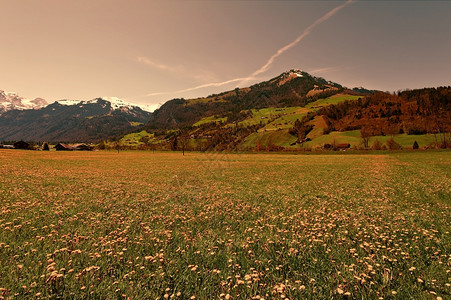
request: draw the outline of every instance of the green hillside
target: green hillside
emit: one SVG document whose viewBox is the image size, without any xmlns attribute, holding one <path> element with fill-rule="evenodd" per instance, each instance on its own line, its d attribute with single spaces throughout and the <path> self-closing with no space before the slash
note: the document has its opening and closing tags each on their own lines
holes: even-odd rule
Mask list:
<svg viewBox="0 0 451 300">
<path fill-rule="evenodd" d="M 451 88 L 444 87 L 401 92 L 396 95 L 374 91 L 360 95 L 357 91 L 345 88 L 340 85 L 298 70 L 292 70 L 269 80 L 252 86 L 194 99 L 174 99 L 167 102 L 152 114 L 150 121 L 143 127 L 144 131 L 125 136 L 121 141 L 124 145 L 134 147 L 150 142 L 154 145 L 163 145 L 164 149 L 181 150 L 276 151 L 306 149 L 318 150 L 323 149 L 325 145 L 350 144 L 351 149 L 370 148 L 376 140 L 381 143 L 376 148 L 396 148 L 398 143 L 402 148 L 411 148 L 415 140 L 422 149 L 434 143 L 436 148 L 440 145 L 446 146 L 451 137 L 447 132 L 451 132 Z M 387 143 L 393 136 L 396 143 L 390 147 Z M 362 134 L 367 137 L 362 140 Z"/>
</svg>

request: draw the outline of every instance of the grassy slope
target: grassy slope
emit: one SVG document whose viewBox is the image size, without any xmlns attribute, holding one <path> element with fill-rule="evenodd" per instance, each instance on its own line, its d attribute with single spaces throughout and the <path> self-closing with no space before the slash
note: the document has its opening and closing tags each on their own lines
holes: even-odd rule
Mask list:
<svg viewBox="0 0 451 300">
<path fill-rule="evenodd" d="M 135 146 L 143 144 L 140 140 L 142 137 L 146 137 L 153 138 L 154 135 L 144 130 L 143 131 L 135 133 L 131 133 L 126 135 L 121 139 L 121 143 L 122 145 L 131 146 Z"/>
<path fill-rule="evenodd" d="M 293 127 L 296 120 L 300 119 L 308 113 L 326 105 L 335 104 L 349 100 L 356 100 L 360 97 L 358 96 L 338 94 L 324 99 L 320 99 L 314 102 L 310 103 L 305 107 L 270 108 L 266 108 L 257 110 L 252 110 L 253 116 L 239 123 L 243 125 L 253 125 L 261 122 L 266 125 L 260 129 L 258 133 L 251 134 L 240 146 L 240 148 L 255 149 L 258 140 L 260 140 L 261 145 L 265 147 L 269 146 L 271 144 L 288 148 L 295 148 L 299 146 L 289 146 L 297 139 L 291 135 L 290 137 L 286 130 Z M 321 136 L 322 132 L 322 128 L 316 128 L 312 134 L 313 137 Z M 276 131 L 273 133 L 268 133 L 268 131 Z M 322 142 L 321 138 L 318 143 Z"/>
<path fill-rule="evenodd" d="M 307 114 L 310 110 L 302 107 L 294 107 L 290 108 L 287 108 L 285 113 L 280 117 L 276 119 L 268 124 L 262 129 L 260 130 L 270 130 L 287 129 L 293 127 L 296 120 L 300 119 Z"/>
<path fill-rule="evenodd" d="M 338 94 L 324 99 L 320 99 L 314 102 L 312 102 L 306 105 L 306 108 L 310 108 L 312 109 L 329 105 L 333 104 L 337 104 L 343 102 L 347 100 L 356 100 L 362 97 L 360 96 L 359 96 Z"/>
<path fill-rule="evenodd" d="M 161 298 L 174 294 L 175 299 L 213 299 L 229 294 L 234 298 L 248 299 L 258 295 L 267 299 L 285 297 L 299 299 L 320 299 L 341 298 L 340 293 L 350 293 L 351 298 L 365 299 L 390 298 L 409 299 L 429 299 L 432 292 L 446 300 L 450 295 L 449 276 L 449 256 L 451 252 L 451 152 L 400 153 L 385 155 L 229 155 L 220 153 L 196 154 L 132 152 L 73 152 L 65 153 L 0 150 L 0 158 L 5 176 L 0 176 L 0 289 L 4 297 L 30 298 L 36 296 L 44 298 Z"/>
<path fill-rule="evenodd" d="M 254 133 L 247 137 L 240 146 L 241 149 L 255 149 L 258 141 L 260 141 L 262 147 L 267 147 L 272 144 L 290 149 L 297 149 L 300 145 L 290 146 L 297 139 L 289 135 L 287 129 L 291 128 L 296 120 L 300 119 L 310 111 L 315 110 L 323 106 L 340 103 L 349 100 L 357 100 L 361 96 L 344 95 L 338 94 L 325 99 L 320 99 L 314 102 L 310 103 L 304 108 L 300 107 L 278 108 L 268 108 L 257 110 L 252 110 L 254 116 L 241 123 L 252 124 L 257 124 L 261 120 L 268 123 L 264 128 L 260 129 L 258 133 Z M 357 146 L 361 144 L 360 131 L 334 132 L 324 135 L 322 133 L 324 123 L 319 120 L 315 120 L 310 123 L 315 126 L 311 133 L 307 136 L 313 139 L 313 140 L 304 144 L 305 147 L 320 147 L 327 143 L 344 143 L 349 143 L 353 146 Z M 434 136 L 430 134 L 424 135 L 413 135 L 401 134 L 394 136 L 395 141 L 405 148 L 412 147 L 414 140 L 418 142 L 420 147 L 427 146 L 435 141 Z M 377 139 L 384 144 L 392 136 L 375 136 L 370 139 L 370 146 Z M 275 120 L 268 122 L 272 117 Z"/>
<path fill-rule="evenodd" d="M 291 107 L 287 108 L 280 108 L 268 107 L 270 108 L 256 109 L 251 109 L 252 115 L 252 116 L 243 121 L 239 122 L 239 125 L 246 126 L 248 126 L 258 124 L 261 122 L 265 124 L 272 120 L 274 118 L 276 118 L 281 115 L 290 112 L 295 109 Z"/>
<path fill-rule="evenodd" d="M 203 118 L 194 124 L 192 125 L 195 127 L 199 126 L 203 124 L 213 123 L 214 122 L 216 123 L 221 122 L 225 122 L 227 121 L 227 117 L 223 117 L 209 116 L 211 117 L 207 117 Z"/>
<path fill-rule="evenodd" d="M 307 147 L 318 147 L 328 143 L 332 144 L 335 139 L 335 143 L 349 143 L 353 146 L 357 146 L 361 144 L 360 131 L 355 129 L 354 131 L 336 132 L 332 132 L 326 135 L 322 135 L 316 138 L 311 141 L 304 144 Z M 427 146 L 435 141 L 434 135 L 430 134 L 422 135 L 414 135 L 400 134 L 394 136 L 394 140 L 402 146 L 406 148 L 411 147 L 416 140 L 420 147 Z M 370 138 L 370 147 L 376 139 L 385 144 L 392 136 L 375 136 Z"/>
<path fill-rule="evenodd" d="M 265 148 L 274 145 L 286 147 L 289 147 L 291 143 L 296 142 L 296 137 L 289 134 L 287 129 L 283 130 L 275 131 L 260 131 L 257 133 L 253 133 L 247 137 L 245 139 L 240 145 L 239 149 L 246 150 L 252 150 L 256 149 L 256 146 L 259 140 L 260 142 L 260 147 Z"/>
</svg>

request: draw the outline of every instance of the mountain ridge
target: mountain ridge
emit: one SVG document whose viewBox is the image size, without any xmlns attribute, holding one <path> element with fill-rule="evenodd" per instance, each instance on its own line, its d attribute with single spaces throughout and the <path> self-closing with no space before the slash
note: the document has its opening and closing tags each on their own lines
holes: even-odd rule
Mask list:
<svg viewBox="0 0 451 300">
<path fill-rule="evenodd" d="M 0 89 L 0 114 L 12 110 L 38 109 L 49 104 L 46 100 L 41 98 L 27 99 L 18 95 L 18 94 L 10 92 L 6 92 Z"/>
<path fill-rule="evenodd" d="M 146 123 L 152 113 L 142 110 L 139 106 L 125 105 L 124 101 L 119 105 L 100 98 L 95 98 L 94 100 L 82 101 L 61 100 L 62 104 L 58 101 L 38 109 L 10 110 L 0 115 L 0 140 L 19 140 L 57 142 L 63 141 L 68 142 L 96 142 L 122 133 L 132 129 L 137 125 Z"/>
<path fill-rule="evenodd" d="M 267 107 L 281 107 L 301 105 L 305 105 L 309 102 L 322 96 L 329 96 L 346 90 L 350 93 L 354 92 L 346 89 L 340 84 L 325 80 L 324 78 L 313 76 L 306 72 L 296 69 L 292 69 L 271 79 L 243 88 L 238 88 L 224 92 L 194 99 L 187 99 L 181 98 L 169 100 L 162 105 L 159 109 L 155 110 L 146 126 L 149 129 L 166 129 L 187 126 L 194 123 L 203 117 L 227 113 L 239 115 L 242 110 Z"/>
</svg>

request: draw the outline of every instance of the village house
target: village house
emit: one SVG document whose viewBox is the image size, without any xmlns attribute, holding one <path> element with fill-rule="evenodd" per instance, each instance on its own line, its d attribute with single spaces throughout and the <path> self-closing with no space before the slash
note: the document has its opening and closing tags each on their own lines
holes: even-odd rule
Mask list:
<svg viewBox="0 0 451 300">
<path fill-rule="evenodd" d="M 348 143 L 343 143 L 341 144 L 337 144 L 336 147 L 337 150 L 344 151 L 349 148 L 350 148 L 350 144 Z"/>
<path fill-rule="evenodd" d="M 30 149 L 30 144 L 24 141 L 19 141 L 15 143 L 14 144 L 14 149 Z"/>
<path fill-rule="evenodd" d="M 69 151 L 74 150 L 69 145 L 62 143 L 58 143 L 58 144 L 53 147 L 57 150 L 55 151 Z"/>
<path fill-rule="evenodd" d="M 72 150 L 81 151 L 89 151 L 93 150 L 93 147 L 83 143 L 79 144 L 77 144 L 72 146 Z"/>
</svg>

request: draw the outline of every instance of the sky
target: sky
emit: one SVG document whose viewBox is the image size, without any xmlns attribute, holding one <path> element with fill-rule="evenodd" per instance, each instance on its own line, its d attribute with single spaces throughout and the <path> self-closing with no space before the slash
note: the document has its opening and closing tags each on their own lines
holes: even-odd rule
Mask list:
<svg viewBox="0 0 451 300">
<path fill-rule="evenodd" d="M 164 0 L 65 0 L 0 0 L 0 89 L 28 98 L 42 97 L 49 102 L 64 99 L 87 100 L 99 97 L 118 97 L 134 103 L 151 105 L 155 107 L 173 98 L 188 98 L 201 97 L 270 79 L 289 69 L 299 69 L 349 87 L 361 87 L 386 91 L 451 85 L 451 1 L 262 1 L 230 0 L 226 1 Z"/>
</svg>

